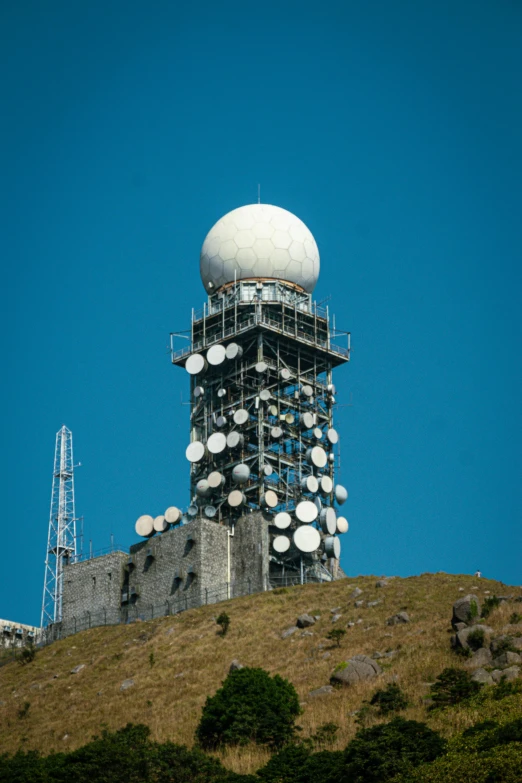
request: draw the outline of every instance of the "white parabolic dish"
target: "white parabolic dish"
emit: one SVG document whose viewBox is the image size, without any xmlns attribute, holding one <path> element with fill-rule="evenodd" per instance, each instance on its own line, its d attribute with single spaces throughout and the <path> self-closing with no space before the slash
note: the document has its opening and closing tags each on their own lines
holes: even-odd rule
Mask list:
<svg viewBox="0 0 522 783">
<path fill-rule="evenodd" d="M 348 532 L 349 526 L 349 524 L 345 517 L 341 517 L 343 516 L 337 518 L 337 532 L 341 534 L 344 533 Z"/>
<path fill-rule="evenodd" d="M 192 375 L 196 375 L 204 371 L 206 367 L 206 361 L 204 357 L 200 354 L 191 354 L 187 359 L 185 363 L 185 368 L 188 373 Z"/>
<path fill-rule="evenodd" d="M 224 346 L 220 344 L 211 346 L 208 350 L 206 357 L 209 364 L 215 366 L 216 366 L 224 362 L 226 357 L 226 350 Z"/>
<path fill-rule="evenodd" d="M 160 515 L 154 518 L 153 526 L 155 531 L 160 533 L 166 531 L 168 527 L 168 523 L 165 519 L 164 515 Z"/>
<path fill-rule="evenodd" d="M 207 442 L 207 446 L 210 453 L 215 454 L 221 453 L 226 447 L 227 443 L 227 439 L 224 433 L 218 432 L 212 434 L 209 438 Z"/>
<path fill-rule="evenodd" d="M 291 542 L 289 538 L 283 535 L 279 535 L 274 538 L 272 544 L 275 551 L 279 553 L 283 553 L 287 551 L 290 547 Z"/>
<path fill-rule="evenodd" d="M 301 551 L 307 553 L 311 553 L 319 548 L 321 539 L 318 531 L 313 527 L 306 525 L 298 527 L 293 536 L 293 540 L 296 547 Z"/>
<path fill-rule="evenodd" d="M 143 537 L 150 537 L 154 532 L 154 520 L 152 516 L 148 515 L 141 515 L 137 520 L 135 524 L 135 530 L 137 534 Z"/>
<path fill-rule="evenodd" d="M 305 224 L 296 216 L 283 208 L 266 204 L 253 204 L 240 207 L 223 216 L 210 230 L 203 244 L 200 256 L 200 270 L 202 281 L 208 293 L 213 293 L 222 286 L 235 280 L 258 278 L 273 278 L 295 283 L 309 293 L 313 291 L 319 275 L 320 265 L 319 251 L 313 236 Z"/>
<path fill-rule="evenodd" d="M 279 529 L 285 529 L 289 527 L 291 523 L 291 516 L 286 512 L 280 512 L 274 516 L 274 525 Z"/>
<path fill-rule="evenodd" d="M 316 506 L 312 501 L 304 500 L 297 504 L 295 512 L 296 516 L 299 521 L 303 523 L 308 524 L 312 522 L 317 518 L 318 510 Z"/>
<path fill-rule="evenodd" d="M 205 453 L 205 448 L 204 444 L 199 441 L 195 441 L 190 443 L 186 450 L 186 457 L 189 462 L 193 463 L 198 462 L 204 457 Z"/>
<path fill-rule="evenodd" d="M 164 515 L 167 522 L 171 524 L 177 523 L 181 517 L 181 511 L 176 507 L 172 506 L 172 507 L 167 508 Z"/>
</svg>

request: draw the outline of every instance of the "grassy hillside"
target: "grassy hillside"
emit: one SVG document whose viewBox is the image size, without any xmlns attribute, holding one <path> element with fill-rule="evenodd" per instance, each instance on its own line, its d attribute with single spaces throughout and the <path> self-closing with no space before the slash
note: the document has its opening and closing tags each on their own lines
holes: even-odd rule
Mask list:
<svg viewBox="0 0 522 783">
<path fill-rule="evenodd" d="M 232 659 L 285 676 L 294 684 L 302 701 L 303 713 L 299 720 L 303 737 L 315 734 L 320 725 L 331 722 L 340 726 L 337 740 L 329 749 L 343 749 L 359 727 L 353 714 L 377 688 L 395 679 L 405 691 L 411 704 L 402 715 L 428 724 L 448 737 L 487 717 L 501 717 L 507 708 L 522 713 L 522 697 L 488 703 L 487 713 L 465 706 L 428 714 L 424 700 L 435 677 L 447 666 L 465 667 L 467 662 L 451 651 L 449 637 L 452 602 L 471 591 L 483 599 L 488 595 L 519 595 L 522 590 L 485 579 L 444 574 L 427 574 L 416 577 L 391 579 L 386 587 L 376 588 L 377 577 L 355 577 L 330 584 L 301 586 L 254 595 L 148 622 L 136 622 L 129 625 L 92 629 L 39 650 L 34 661 L 24 667 L 15 661 L 0 668 L 0 753 L 32 748 L 47 752 L 81 746 L 103 727 L 114 729 L 131 722 L 148 724 L 154 738 L 192 745 L 205 697 L 214 693 L 226 676 Z M 335 665 L 354 655 L 397 650 L 395 657 L 380 659 L 384 672 L 378 679 L 312 699 L 308 692 L 328 683 Z M 235 749 L 219 754 L 225 765 L 239 772 L 253 772 L 265 763 L 270 754 L 255 746 Z M 522 631 L 522 625 L 508 627 L 509 617 L 521 604 L 504 603 L 492 612 L 487 621 L 498 633 L 510 627 L 512 631 Z M 321 616 L 308 636 L 299 631 L 285 640 L 280 635 L 303 612 Z M 223 639 L 215 622 L 216 614 L 225 609 L 232 620 L 228 634 Z M 355 609 L 351 593 L 358 586 L 363 592 L 359 599 L 381 601 L 376 607 Z M 405 609 L 412 620 L 406 625 L 386 626 L 386 618 Z M 325 638 L 334 626 L 348 630 L 339 649 Z M 333 625 L 331 610 L 336 608 L 342 617 Z M 128 679 L 135 681 L 133 686 L 120 691 L 121 684 Z M 83 663 L 84 669 L 74 674 L 70 671 Z M 357 624 L 346 629 L 349 620 Z"/>
</svg>

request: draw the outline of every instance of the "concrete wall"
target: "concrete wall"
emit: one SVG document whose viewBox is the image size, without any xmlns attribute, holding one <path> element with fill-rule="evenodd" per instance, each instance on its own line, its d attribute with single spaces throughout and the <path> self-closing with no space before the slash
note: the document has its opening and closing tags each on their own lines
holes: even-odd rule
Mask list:
<svg viewBox="0 0 522 783">
<path fill-rule="evenodd" d="M 121 599 L 121 592 L 124 574 L 123 568 L 129 557 L 127 553 L 116 551 L 104 556 L 67 565 L 64 570 L 62 616 L 64 621 L 68 621 L 75 617 L 79 617 L 88 612 L 97 613 L 107 608 L 119 608 Z"/>
</svg>

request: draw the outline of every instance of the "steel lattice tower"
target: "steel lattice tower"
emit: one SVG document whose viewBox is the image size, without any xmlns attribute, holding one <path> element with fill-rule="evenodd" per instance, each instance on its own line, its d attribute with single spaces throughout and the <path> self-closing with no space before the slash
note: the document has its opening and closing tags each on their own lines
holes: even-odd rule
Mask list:
<svg viewBox="0 0 522 783">
<path fill-rule="evenodd" d="M 62 621 L 63 571 L 65 565 L 75 560 L 77 556 L 76 519 L 75 512 L 73 446 L 71 431 L 64 425 L 56 435 L 56 441 L 48 537 L 46 556 L 44 584 L 41 617 L 41 626 Z"/>
</svg>

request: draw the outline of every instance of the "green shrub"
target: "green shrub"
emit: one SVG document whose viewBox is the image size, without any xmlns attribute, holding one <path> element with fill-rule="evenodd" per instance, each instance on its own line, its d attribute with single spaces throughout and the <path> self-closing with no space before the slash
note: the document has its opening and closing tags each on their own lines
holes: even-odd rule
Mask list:
<svg viewBox="0 0 522 783">
<path fill-rule="evenodd" d="M 222 636 L 225 636 L 228 630 L 230 623 L 230 618 L 226 612 L 223 612 L 217 617 L 216 622 L 221 628 Z"/>
<path fill-rule="evenodd" d="M 345 751 L 345 780 L 351 783 L 383 783 L 397 775 L 406 773 L 416 766 L 435 759 L 445 752 L 446 742 L 440 735 L 425 724 L 396 717 L 389 723 L 359 730 L 356 736 L 348 745 Z"/>
<path fill-rule="evenodd" d="M 509 681 L 508 682 L 504 675 L 493 692 L 493 699 L 498 700 L 502 700 L 502 699 L 512 695 L 522 693 L 522 682 L 519 680 Z"/>
<path fill-rule="evenodd" d="M 29 644 L 22 648 L 18 656 L 18 660 L 21 665 L 25 665 L 33 661 L 36 655 L 36 650 L 33 644 Z"/>
<path fill-rule="evenodd" d="M 258 778 L 265 783 L 340 783 L 346 780 L 344 776 L 345 766 L 344 752 L 338 751 L 334 752 L 326 751 L 314 753 L 301 745 L 291 745 L 272 756 L 266 766 L 257 772 Z"/>
<path fill-rule="evenodd" d="M 486 619 L 494 609 L 496 609 L 501 603 L 499 597 L 495 596 L 487 596 L 484 601 L 482 609 L 482 618 Z"/>
<path fill-rule="evenodd" d="M 511 624 L 517 624 L 521 622 L 522 620 L 522 615 L 516 612 L 513 612 L 510 617 L 509 622 Z"/>
<path fill-rule="evenodd" d="M 496 746 L 508 744 L 512 742 L 522 743 L 522 717 L 496 728 L 484 736 L 480 741 L 478 746 L 480 750 L 489 749 Z"/>
<path fill-rule="evenodd" d="M 477 602 L 473 599 L 470 602 L 470 608 L 468 616 L 469 620 L 473 620 L 477 618 L 479 613 L 478 608 Z"/>
<path fill-rule="evenodd" d="M 436 682 L 431 686 L 430 696 L 433 702 L 428 709 L 442 708 L 460 703 L 468 699 L 477 694 L 481 687 L 481 684 L 474 681 L 469 673 L 452 667 L 445 669 L 437 678 Z"/>
<path fill-rule="evenodd" d="M 451 752 L 430 763 L 424 764 L 418 767 L 406 776 L 401 776 L 395 783 L 520 783 L 521 779 L 520 771 L 522 767 L 522 745 L 518 743 L 513 743 L 508 745 L 496 747 L 489 751 L 470 753 Z"/>
<path fill-rule="evenodd" d="M 215 695 L 207 698 L 196 734 L 198 741 L 204 749 L 214 748 L 224 745 L 246 744 L 251 741 L 273 747 L 280 747 L 291 740 L 295 733 L 295 719 L 300 713 L 299 699 L 292 684 L 278 675 L 272 677 L 262 668 L 245 668 L 231 672 Z"/>
<path fill-rule="evenodd" d="M 312 743 L 319 746 L 323 746 L 333 744 L 337 738 L 337 733 L 339 729 L 338 725 L 332 722 L 328 722 L 318 727 L 316 733 L 311 736 Z"/>
<path fill-rule="evenodd" d="M 514 646 L 512 637 L 506 636 L 505 638 L 495 641 L 494 651 L 496 657 L 504 653 L 509 651 L 514 652 L 518 652 Z"/>
<path fill-rule="evenodd" d="M 475 651 L 485 646 L 485 631 L 481 629 L 477 629 L 468 634 L 467 638 L 467 642 L 471 650 Z"/>
<path fill-rule="evenodd" d="M 23 719 L 27 717 L 29 712 L 30 706 L 31 706 L 30 702 L 26 701 L 23 705 L 18 711 L 18 717 L 19 719 Z"/>
<path fill-rule="evenodd" d="M 398 685 L 394 683 L 390 683 L 386 688 L 375 692 L 370 700 L 370 705 L 377 707 L 379 714 L 383 715 L 387 715 L 391 713 L 405 709 L 408 705 L 408 701 L 404 693 Z"/>
<path fill-rule="evenodd" d="M 485 720 L 487 721 L 480 722 L 470 727 L 463 732 L 463 737 L 472 737 L 474 736 L 498 727 L 497 721 L 491 720 Z"/>
<path fill-rule="evenodd" d="M 337 628 L 338 629 L 333 629 L 329 631 L 326 638 L 337 643 L 337 647 L 340 647 L 340 642 L 342 638 L 346 635 L 346 630 Z"/>
</svg>

